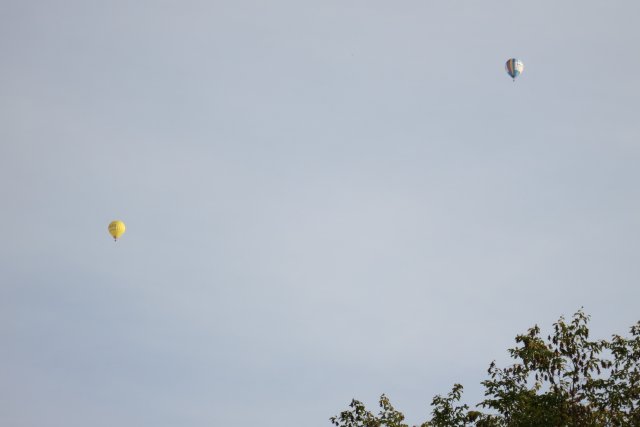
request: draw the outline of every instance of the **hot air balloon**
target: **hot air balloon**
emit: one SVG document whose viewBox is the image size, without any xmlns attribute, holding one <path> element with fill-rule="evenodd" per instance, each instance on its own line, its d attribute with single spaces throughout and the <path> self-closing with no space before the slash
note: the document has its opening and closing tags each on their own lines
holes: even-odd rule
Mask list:
<svg viewBox="0 0 640 427">
<path fill-rule="evenodd" d="M 511 58 L 506 62 L 505 67 L 507 72 L 511 78 L 515 81 L 516 78 L 522 73 L 524 69 L 524 65 L 523 62 L 517 59 L 513 58 Z"/>
<path fill-rule="evenodd" d="M 108 230 L 110 234 L 114 239 L 114 241 L 117 241 L 124 233 L 126 229 L 125 225 L 122 221 L 118 220 L 114 220 L 109 224 L 108 229 Z"/>
</svg>

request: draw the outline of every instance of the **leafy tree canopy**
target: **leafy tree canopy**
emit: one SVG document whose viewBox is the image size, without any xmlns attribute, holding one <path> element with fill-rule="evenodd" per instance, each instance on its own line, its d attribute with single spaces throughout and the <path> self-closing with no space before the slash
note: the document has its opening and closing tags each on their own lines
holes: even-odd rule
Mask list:
<svg viewBox="0 0 640 427">
<path fill-rule="evenodd" d="M 456 383 L 446 396 L 433 397 L 431 418 L 419 427 L 456 427 L 460 426 L 495 427 L 561 426 L 574 427 L 605 426 L 640 426 L 640 322 L 631 327 L 629 338 L 614 334 L 610 340 L 590 340 L 588 327 L 589 317 L 581 309 L 568 321 L 561 317 L 553 326 L 553 332 L 545 338 L 537 325 L 515 338 L 516 346 L 508 351 L 515 363 L 505 368 L 497 367 L 493 361 L 488 368 L 488 379 L 482 382 L 485 398 L 472 409 L 468 405 L 460 403 L 463 390 L 462 385 Z M 362 403 L 354 399 L 348 409 L 330 419 L 333 425 L 340 427 L 411 427 L 404 423 L 404 415 L 395 409 L 386 396 L 382 395 L 379 402 L 380 408 L 378 415 L 368 411 Z"/>
</svg>

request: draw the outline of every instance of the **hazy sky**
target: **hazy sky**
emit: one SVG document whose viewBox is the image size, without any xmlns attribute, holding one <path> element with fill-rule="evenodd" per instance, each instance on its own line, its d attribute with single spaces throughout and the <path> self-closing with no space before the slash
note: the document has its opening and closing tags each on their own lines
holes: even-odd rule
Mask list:
<svg viewBox="0 0 640 427">
<path fill-rule="evenodd" d="M 638 103 L 640 96 L 640 1 L 327 0 L 323 1 L 57 1 L 1 0 L 0 5 L 0 219 L 4 229 L 0 257 L 0 425 L 15 427 L 324 426 L 356 396 L 375 408 L 377 396 L 386 392 L 413 424 L 427 419 L 431 397 L 462 381 L 470 404 L 482 397 L 480 384 L 492 359 L 504 364 L 514 336 L 537 322 L 547 331 L 553 321 L 584 306 L 597 337 L 623 332 L 640 317 L 640 125 Z M 505 73 L 503 64 L 510 56 L 522 59 L 526 70 L 514 84 Z M 105 229 L 112 219 L 123 219 L 129 228 L 120 242 L 114 244 Z"/>
</svg>

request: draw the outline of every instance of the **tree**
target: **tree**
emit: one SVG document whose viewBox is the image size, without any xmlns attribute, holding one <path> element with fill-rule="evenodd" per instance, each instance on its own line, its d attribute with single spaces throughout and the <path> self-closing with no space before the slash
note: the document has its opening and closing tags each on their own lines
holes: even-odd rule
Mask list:
<svg viewBox="0 0 640 427">
<path fill-rule="evenodd" d="M 432 401 L 431 419 L 422 423 L 420 427 L 456 427 L 460 426 L 493 427 L 565 426 L 569 427 L 608 426 L 640 426 L 640 322 L 630 328 L 630 337 L 614 336 L 609 340 L 590 340 L 588 327 L 589 317 L 580 309 L 568 322 L 562 316 L 553 326 L 553 333 L 544 338 L 537 325 L 515 338 L 516 346 L 507 351 L 515 362 L 506 368 L 499 368 L 493 361 L 488 368 L 488 379 L 483 382 L 485 399 L 475 406 L 489 413 L 469 409 L 468 405 L 460 403 L 463 387 L 457 383 L 446 396 L 435 396 Z M 393 407 L 386 396 L 382 395 L 379 402 L 381 410 L 377 416 L 369 412 L 362 403 L 354 399 L 349 409 L 330 419 L 333 425 L 340 427 L 410 427 L 404 422 L 404 415 Z"/>
</svg>

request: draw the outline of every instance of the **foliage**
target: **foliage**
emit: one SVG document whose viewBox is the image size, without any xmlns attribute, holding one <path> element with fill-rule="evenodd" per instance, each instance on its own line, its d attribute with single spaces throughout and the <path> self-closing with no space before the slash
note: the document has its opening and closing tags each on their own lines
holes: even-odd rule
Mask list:
<svg viewBox="0 0 640 427">
<path fill-rule="evenodd" d="M 433 397 L 431 418 L 419 427 L 460 427 L 465 426 L 494 427 L 563 426 L 569 427 L 608 426 L 640 426 L 640 322 L 630 328 L 630 338 L 615 335 L 609 340 L 590 340 L 588 327 L 589 317 L 581 309 L 567 322 L 562 316 L 553 326 L 553 333 L 544 338 L 538 326 L 531 327 L 527 332 L 516 337 L 516 347 L 507 350 L 515 362 L 510 366 L 500 369 L 493 361 L 488 368 L 488 379 L 482 382 L 485 390 L 485 399 L 476 405 L 488 413 L 472 410 L 465 404 L 460 404 L 463 388 L 459 383 L 445 396 Z M 381 410 L 377 416 L 369 412 L 361 402 L 353 400 L 349 409 L 330 419 L 333 425 L 340 427 L 410 427 L 404 422 L 404 415 L 393 407 L 386 396 L 382 395 L 379 402 Z"/>
</svg>

